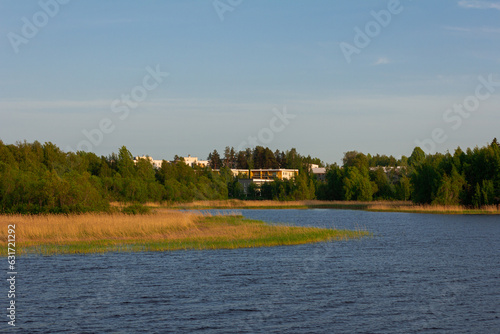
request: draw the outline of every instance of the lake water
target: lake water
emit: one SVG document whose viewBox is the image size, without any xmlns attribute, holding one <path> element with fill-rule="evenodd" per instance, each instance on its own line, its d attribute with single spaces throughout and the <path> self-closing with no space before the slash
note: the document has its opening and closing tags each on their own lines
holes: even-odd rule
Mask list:
<svg viewBox="0 0 500 334">
<path fill-rule="evenodd" d="M 322 209 L 318 210 L 238 210 L 246 216 L 271 222 L 284 222 L 288 224 L 352 229 L 363 228 L 373 233 L 373 237 L 357 240 L 282 247 L 229 250 L 135 253 L 111 253 L 99 255 L 32 256 L 19 258 L 16 287 L 17 327 L 24 333 L 319 333 L 500 333 L 500 217 L 390 213 Z"/>
</svg>

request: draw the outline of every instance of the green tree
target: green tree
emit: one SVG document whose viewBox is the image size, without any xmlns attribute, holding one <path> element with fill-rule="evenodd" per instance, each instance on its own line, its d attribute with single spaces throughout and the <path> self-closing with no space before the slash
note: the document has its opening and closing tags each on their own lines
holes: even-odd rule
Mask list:
<svg viewBox="0 0 500 334">
<path fill-rule="evenodd" d="M 344 154 L 343 163 L 344 168 L 352 167 L 356 167 L 359 170 L 370 167 L 369 166 L 369 161 L 368 157 L 364 154 L 356 151 L 349 151 Z"/>
<path fill-rule="evenodd" d="M 398 181 L 395 187 L 396 189 L 396 197 L 397 199 L 406 201 L 410 199 L 411 193 L 411 184 L 410 180 L 406 175 L 402 175 L 402 176 Z"/>
<path fill-rule="evenodd" d="M 481 201 L 484 205 L 488 205 L 495 204 L 495 192 L 493 180 L 484 180 L 482 181 L 481 190 Z"/>
<path fill-rule="evenodd" d="M 218 150 L 215 150 L 211 153 L 210 153 L 207 159 L 209 162 L 209 166 L 213 169 L 220 169 L 222 166 L 222 161 L 218 152 L 216 151 Z"/>
<path fill-rule="evenodd" d="M 249 167 L 249 165 L 246 152 L 244 151 L 239 151 L 236 158 L 236 168 L 241 169 L 248 169 Z"/>
<path fill-rule="evenodd" d="M 450 205 L 459 205 L 460 201 L 463 196 L 464 187 L 466 183 L 464 177 L 458 173 L 454 166 L 450 176 L 445 174 L 442 179 L 436 195 L 432 202 L 433 204 Z"/>
<path fill-rule="evenodd" d="M 408 163 L 411 167 L 415 167 L 419 165 L 424 162 L 426 156 L 424 151 L 419 147 L 415 147 L 412 153 L 408 159 Z"/>
<path fill-rule="evenodd" d="M 296 177 L 292 191 L 291 198 L 297 200 L 310 200 L 315 198 L 315 186 L 313 180 L 309 178 L 308 174 L 303 172 Z"/>
<path fill-rule="evenodd" d="M 360 171 L 357 167 L 353 166 L 347 168 L 346 174 L 343 182 L 344 184 L 344 194 L 345 200 L 371 201 L 373 197 L 373 193 L 376 192 L 376 185 L 371 182 L 366 168 Z"/>
<path fill-rule="evenodd" d="M 395 189 L 389 180 L 386 174 L 382 168 L 378 168 L 373 171 L 369 171 L 371 181 L 374 182 L 377 187 L 378 191 L 374 195 L 375 198 L 382 199 L 389 199 L 394 198 L 395 193 Z"/>
<path fill-rule="evenodd" d="M 124 146 L 122 146 L 119 151 L 116 163 L 117 165 L 117 169 L 121 176 L 125 178 L 131 177 L 135 175 L 134 170 L 135 172 L 134 165 L 134 160 L 132 155 L 128 149 Z"/>
<path fill-rule="evenodd" d="M 413 190 L 412 198 L 414 202 L 419 203 L 425 203 L 429 204 L 433 201 L 436 196 L 437 191 L 441 182 L 441 177 L 436 168 L 431 165 L 430 162 L 426 162 L 417 166 L 414 172 L 411 176 L 411 182 Z"/>
<path fill-rule="evenodd" d="M 225 150 L 224 151 L 224 160 L 223 165 L 226 167 L 231 168 L 235 168 L 236 164 L 236 155 L 235 151 L 233 147 L 226 146 Z"/>
<path fill-rule="evenodd" d="M 136 174 L 137 178 L 143 182 L 148 183 L 156 182 L 155 181 L 155 171 L 153 166 L 150 161 L 147 160 L 142 158 L 139 158 L 135 167 L 136 167 Z"/>
<path fill-rule="evenodd" d="M 326 195 L 326 199 L 331 200 L 344 200 L 344 185 L 343 181 L 344 177 L 344 171 L 335 164 L 328 169 L 326 175 L 326 183 L 327 185 L 325 195 Z"/>
</svg>

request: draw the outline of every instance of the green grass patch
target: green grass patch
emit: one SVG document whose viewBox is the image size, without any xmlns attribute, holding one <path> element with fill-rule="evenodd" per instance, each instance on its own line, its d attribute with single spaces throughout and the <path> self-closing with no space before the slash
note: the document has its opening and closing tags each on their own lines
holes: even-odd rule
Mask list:
<svg viewBox="0 0 500 334">
<path fill-rule="evenodd" d="M 129 205 L 122 208 L 121 211 L 122 213 L 135 215 L 138 214 L 148 214 L 152 212 L 150 207 L 148 207 L 138 203 L 134 203 L 134 204 Z"/>
</svg>

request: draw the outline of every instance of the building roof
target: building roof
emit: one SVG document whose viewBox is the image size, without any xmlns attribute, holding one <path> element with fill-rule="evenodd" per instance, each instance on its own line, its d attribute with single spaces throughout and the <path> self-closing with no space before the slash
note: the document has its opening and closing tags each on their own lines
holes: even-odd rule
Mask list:
<svg viewBox="0 0 500 334">
<path fill-rule="evenodd" d="M 322 168 L 312 168 L 312 173 L 315 174 L 325 174 L 326 172 L 326 168 L 320 167 Z"/>
</svg>

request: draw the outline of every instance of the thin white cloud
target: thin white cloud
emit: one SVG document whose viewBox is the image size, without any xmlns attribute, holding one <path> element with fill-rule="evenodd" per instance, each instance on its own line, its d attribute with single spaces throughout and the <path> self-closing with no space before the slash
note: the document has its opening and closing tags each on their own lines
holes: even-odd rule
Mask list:
<svg viewBox="0 0 500 334">
<path fill-rule="evenodd" d="M 379 58 L 375 63 L 373 63 L 374 66 L 383 65 L 391 63 L 391 62 L 388 58 L 384 57 Z"/>
<path fill-rule="evenodd" d="M 472 9 L 493 9 L 500 10 L 500 2 L 487 1 L 477 0 L 462 0 L 458 2 L 458 5 L 463 8 Z"/>
</svg>

